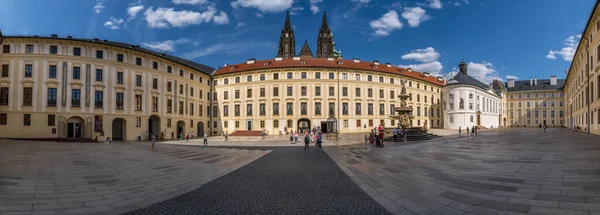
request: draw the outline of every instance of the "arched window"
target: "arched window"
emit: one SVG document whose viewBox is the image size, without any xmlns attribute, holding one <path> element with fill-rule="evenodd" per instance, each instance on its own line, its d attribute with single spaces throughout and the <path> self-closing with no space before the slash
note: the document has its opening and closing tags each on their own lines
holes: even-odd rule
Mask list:
<svg viewBox="0 0 600 215">
<path fill-rule="evenodd" d="M 451 114 L 449 117 L 449 122 L 452 123 L 453 123 L 453 117 Z"/>
<path fill-rule="evenodd" d="M 471 92 L 469 95 L 469 99 L 473 99 L 473 94 Z"/>
<path fill-rule="evenodd" d="M 464 99 L 462 98 L 460 98 L 459 105 L 459 109 L 464 109 Z"/>
</svg>

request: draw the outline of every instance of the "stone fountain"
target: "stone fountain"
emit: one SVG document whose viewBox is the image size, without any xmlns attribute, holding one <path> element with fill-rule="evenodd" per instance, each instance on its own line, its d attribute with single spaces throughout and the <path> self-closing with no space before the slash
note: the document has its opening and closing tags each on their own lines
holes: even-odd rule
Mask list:
<svg viewBox="0 0 600 215">
<path fill-rule="evenodd" d="M 427 120 L 424 121 L 423 127 L 412 127 L 410 122 L 413 117 L 411 113 L 412 113 L 412 106 L 408 106 L 407 101 L 409 95 L 407 94 L 405 85 L 407 80 L 401 80 L 402 87 L 401 92 L 398 96 L 400 100 L 401 106 L 399 107 L 395 107 L 394 110 L 397 114 L 389 117 L 397 121 L 397 128 L 406 128 L 407 132 L 409 136 L 413 136 L 426 135 L 427 133 Z"/>
</svg>

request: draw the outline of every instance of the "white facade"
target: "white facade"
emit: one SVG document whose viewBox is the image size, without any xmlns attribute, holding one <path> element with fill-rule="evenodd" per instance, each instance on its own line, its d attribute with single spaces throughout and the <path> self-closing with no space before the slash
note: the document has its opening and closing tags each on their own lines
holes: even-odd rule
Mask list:
<svg viewBox="0 0 600 215">
<path fill-rule="evenodd" d="M 451 84 L 442 88 L 442 94 L 444 114 L 444 129 L 464 129 L 479 125 L 488 128 L 497 128 L 500 123 L 500 115 L 505 108 L 503 108 L 502 99 L 493 92 L 493 90 L 485 91 L 477 86 L 462 84 Z"/>
</svg>

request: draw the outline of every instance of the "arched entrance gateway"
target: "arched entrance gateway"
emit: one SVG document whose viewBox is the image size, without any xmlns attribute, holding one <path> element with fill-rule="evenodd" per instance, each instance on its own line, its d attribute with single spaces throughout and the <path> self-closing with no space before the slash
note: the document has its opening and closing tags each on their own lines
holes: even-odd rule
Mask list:
<svg viewBox="0 0 600 215">
<path fill-rule="evenodd" d="M 161 130 L 161 126 L 160 117 L 156 115 L 153 115 L 149 117 L 148 130 L 149 133 L 156 135 L 156 138 L 159 139 L 161 135 L 160 134 Z"/>
<path fill-rule="evenodd" d="M 306 118 L 301 118 L 300 120 L 299 118 L 298 122 L 297 127 L 299 131 L 304 131 L 305 129 L 309 129 L 313 128 L 311 126 L 310 120 Z"/>
<path fill-rule="evenodd" d="M 112 139 L 115 140 L 124 140 L 126 136 L 125 135 L 126 121 L 122 118 L 115 118 L 112 122 Z"/>
<path fill-rule="evenodd" d="M 76 116 L 74 116 L 67 119 L 66 125 L 67 131 L 66 129 L 67 138 L 80 138 L 84 137 L 84 126 L 85 126 L 83 118 Z"/>
<path fill-rule="evenodd" d="M 93 117 L 89 117 L 85 120 L 81 117 L 77 116 L 73 116 L 68 118 L 62 117 L 58 117 L 58 138 L 92 138 L 93 121 L 94 121 Z"/>
<path fill-rule="evenodd" d="M 203 137 L 204 133 L 204 123 L 201 121 L 200 120 L 197 124 L 197 132 L 196 136 L 199 137 Z"/>
<path fill-rule="evenodd" d="M 185 137 L 185 122 L 181 120 L 177 122 L 177 137 L 180 137 L 180 135 L 184 135 L 182 136 Z"/>
</svg>

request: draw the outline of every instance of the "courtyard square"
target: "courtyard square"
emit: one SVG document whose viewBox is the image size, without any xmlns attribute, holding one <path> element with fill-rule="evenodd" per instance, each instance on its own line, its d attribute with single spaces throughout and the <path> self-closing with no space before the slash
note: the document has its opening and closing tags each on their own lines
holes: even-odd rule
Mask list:
<svg viewBox="0 0 600 215">
<path fill-rule="evenodd" d="M 156 152 L 152 152 L 148 142 L 118 142 L 108 145 L 101 143 L 66 143 L 2 140 L 0 144 L 0 214 L 7 214 L 230 214 L 600 214 L 600 149 L 598 136 L 551 127 L 544 133 L 535 128 L 486 129 L 475 136 L 453 134 L 427 141 L 399 143 L 386 142 L 385 148 L 366 147 L 363 143 L 334 145 L 329 144 L 321 151 L 314 147 L 307 151 L 302 150 L 303 144 L 290 145 L 287 141 L 271 141 L 263 146 L 248 146 L 245 141 L 231 141 L 228 146 L 195 146 L 171 144 L 158 144 Z"/>
</svg>

